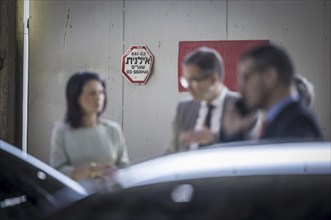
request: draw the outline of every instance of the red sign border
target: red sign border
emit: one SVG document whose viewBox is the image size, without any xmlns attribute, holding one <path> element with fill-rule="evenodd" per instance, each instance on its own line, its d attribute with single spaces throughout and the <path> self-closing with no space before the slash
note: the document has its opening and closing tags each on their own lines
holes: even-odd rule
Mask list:
<svg viewBox="0 0 331 220">
<path fill-rule="evenodd" d="M 149 50 L 146 45 L 132 45 L 126 52 L 122 57 L 121 60 L 122 69 L 121 67 L 122 73 L 129 82 L 133 84 L 137 84 L 142 85 L 146 84 L 146 83 L 150 77 L 152 69 L 154 58 L 150 51 Z M 133 49 L 141 49 L 141 48 L 145 50 L 150 57 L 151 59 L 151 64 L 149 70 L 148 70 L 149 72 L 145 80 L 141 80 L 137 81 L 132 80 L 129 76 L 124 70 L 124 63 L 125 59 L 128 55 Z"/>
</svg>

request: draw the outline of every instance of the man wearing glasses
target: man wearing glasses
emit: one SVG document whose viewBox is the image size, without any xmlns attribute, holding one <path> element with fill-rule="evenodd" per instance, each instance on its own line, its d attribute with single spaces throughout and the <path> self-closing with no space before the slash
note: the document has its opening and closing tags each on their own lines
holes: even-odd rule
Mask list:
<svg viewBox="0 0 331 220">
<path fill-rule="evenodd" d="M 217 51 L 206 47 L 201 47 L 186 56 L 183 66 L 183 73 L 180 81 L 183 87 L 189 90 L 191 96 L 189 100 L 179 103 L 175 119 L 173 124 L 174 130 L 171 152 L 175 152 L 195 149 L 218 142 L 223 142 L 222 137 L 222 125 L 226 107 L 232 105 L 240 97 L 238 93 L 230 91 L 223 83 L 224 70 L 222 58 Z M 253 124 L 253 117 L 247 117 L 247 124 Z"/>
</svg>

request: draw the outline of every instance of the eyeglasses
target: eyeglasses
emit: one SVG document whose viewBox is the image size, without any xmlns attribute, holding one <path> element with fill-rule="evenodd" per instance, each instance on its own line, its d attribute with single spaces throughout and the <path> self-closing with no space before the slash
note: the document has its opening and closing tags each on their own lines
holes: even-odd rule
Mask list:
<svg viewBox="0 0 331 220">
<path fill-rule="evenodd" d="M 201 81 L 206 79 L 210 77 L 210 75 L 205 75 L 203 76 L 198 78 L 194 78 L 188 79 L 186 77 L 182 76 L 180 78 L 180 82 L 183 88 L 187 89 L 190 85 L 194 86 L 198 86 L 196 85 Z"/>
</svg>

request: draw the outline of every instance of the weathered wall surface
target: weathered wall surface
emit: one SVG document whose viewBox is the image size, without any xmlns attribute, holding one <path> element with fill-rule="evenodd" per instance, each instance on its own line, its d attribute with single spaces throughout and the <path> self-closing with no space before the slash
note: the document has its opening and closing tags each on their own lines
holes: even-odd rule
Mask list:
<svg viewBox="0 0 331 220">
<path fill-rule="evenodd" d="M 325 136 L 330 140 L 330 5 L 330 1 L 195 1 L 30 1 L 30 56 L 28 149 L 30 153 L 48 162 L 50 136 L 54 122 L 63 119 L 65 108 L 64 92 L 67 79 L 75 71 L 85 69 L 97 71 L 107 79 L 109 102 L 104 116 L 121 123 L 126 138 L 131 159 L 135 161 L 162 154 L 166 146 L 170 143 L 171 125 L 174 116 L 176 105 L 180 98 L 187 95 L 178 93 L 177 81 L 178 41 L 189 40 L 245 40 L 268 39 L 285 47 L 292 56 L 298 72 L 304 75 L 315 84 L 316 96 L 314 108 L 322 125 Z M 152 75 L 145 86 L 131 85 L 121 74 L 121 55 L 133 44 L 141 45 L 146 44 L 154 56 L 154 66 Z"/>
</svg>

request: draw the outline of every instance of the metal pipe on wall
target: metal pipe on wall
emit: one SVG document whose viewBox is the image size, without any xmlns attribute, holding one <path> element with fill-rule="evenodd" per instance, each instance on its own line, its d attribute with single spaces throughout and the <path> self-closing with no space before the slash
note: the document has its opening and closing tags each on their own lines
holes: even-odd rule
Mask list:
<svg viewBox="0 0 331 220">
<path fill-rule="evenodd" d="M 23 49 L 23 94 L 22 115 L 23 113 L 22 120 L 22 151 L 26 153 L 27 153 L 27 136 L 28 114 L 28 78 L 29 70 L 28 72 L 29 48 L 29 35 L 28 31 L 29 27 L 29 0 L 25 0 L 24 3 L 23 27 L 24 38 Z"/>
</svg>

